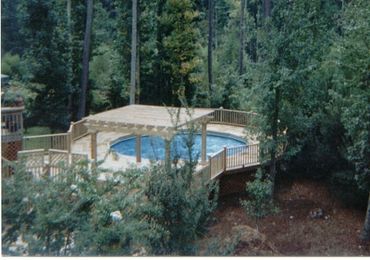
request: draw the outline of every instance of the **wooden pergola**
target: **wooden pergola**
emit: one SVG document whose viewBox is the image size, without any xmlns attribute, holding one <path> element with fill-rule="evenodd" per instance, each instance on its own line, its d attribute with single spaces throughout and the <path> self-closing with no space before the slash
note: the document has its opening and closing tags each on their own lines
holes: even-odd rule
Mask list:
<svg viewBox="0 0 370 260">
<path fill-rule="evenodd" d="M 91 158 L 96 161 L 97 155 L 96 146 L 97 148 L 96 137 L 98 132 L 102 131 L 130 133 L 136 136 L 136 161 L 141 163 L 141 135 L 152 135 L 161 136 L 165 141 L 165 163 L 170 166 L 170 141 L 177 131 L 185 129 L 191 124 L 195 124 L 200 125 L 202 130 L 201 163 L 206 164 L 206 137 L 207 123 L 212 119 L 211 115 L 215 109 L 197 108 L 190 109 L 184 108 L 142 105 L 130 105 L 86 117 L 86 125 L 91 135 Z"/>
</svg>

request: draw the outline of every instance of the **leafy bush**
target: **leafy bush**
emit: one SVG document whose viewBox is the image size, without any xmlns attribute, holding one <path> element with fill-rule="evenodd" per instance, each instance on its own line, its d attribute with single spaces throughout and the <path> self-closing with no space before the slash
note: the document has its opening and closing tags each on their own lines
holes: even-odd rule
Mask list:
<svg viewBox="0 0 370 260">
<path fill-rule="evenodd" d="M 2 56 L 1 63 L 1 73 L 4 74 L 12 76 L 16 76 L 20 74 L 20 58 L 18 54 L 12 55 L 9 51 Z"/>
<path fill-rule="evenodd" d="M 168 172 L 164 167 L 160 166 L 152 169 L 145 191 L 147 202 L 142 208 L 142 213 L 148 220 L 149 228 L 154 231 L 149 235 L 149 246 L 153 254 L 167 254 L 178 253 L 182 255 L 194 254 L 195 250 L 194 245 L 194 241 L 204 228 L 210 214 L 216 208 L 217 195 L 210 200 L 209 199 L 210 192 L 217 192 L 217 185 L 211 184 L 208 189 L 204 184 L 200 185 L 195 185 L 192 168 L 183 167 L 179 169 L 173 168 Z"/>
<path fill-rule="evenodd" d="M 191 166 L 175 167 L 168 172 L 165 166 L 154 166 L 147 169 L 134 169 L 115 173 L 102 182 L 97 178 L 103 173 L 99 169 L 92 171 L 83 163 L 70 167 L 66 167 L 58 175 L 34 179 L 19 165 L 14 174 L 3 182 L 2 196 L 3 216 L 2 220 L 3 228 L 2 248 L 4 253 L 16 255 L 24 254 L 41 256 L 80 255 L 115 255 L 196 254 L 195 241 L 202 232 L 210 214 L 216 206 L 217 195 L 209 200 L 210 191 L 217 191 L 217 185 L 196 185 Z M 14 249 L 14 242 L 21 237 L 26 245 L 26 250 Z"/>
<path fill-rule="evenodd" d="M 275 206 L 271 197 L 271 188 L 272 184 L 270 180 L 266 179 L 263 181 L 261 171 L 257 171 L 256 178 L 253 182 L 246 182 L 246 191 L 250 197 L 250 200 L 241 200 L 240 202 L 246 213 L 251 216 L 255 218 L 257 230 L 258 230 L 258 220 L 263 217 L 270 214 L 278 212 L 278 208 Z"/>
</svg>

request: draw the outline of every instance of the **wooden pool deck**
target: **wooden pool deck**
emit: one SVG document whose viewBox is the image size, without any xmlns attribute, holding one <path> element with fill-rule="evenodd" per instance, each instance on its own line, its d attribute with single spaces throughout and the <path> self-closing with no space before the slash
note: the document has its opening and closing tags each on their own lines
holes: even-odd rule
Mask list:
<svg viewBox="0 0 370 260">
<path fill-rule="evenodd" d="M 124 169 L 136 166 L 141 167 L 150 165 L 150 161 L 147 159 L 142 159 L 142 163 L 136 163 L 136 156 L 129 156 L 121 155 L 115 156 L 109 152 L 111 145 L 114 141 L 122 137 L 128 136 L 132 135 L 128 132 L 126 133 L 110 132 L 105 132 L 98 132 L 97 137 L 97 161 L 104 161 L 101 166 L 102 167 L 107 169 L 118 170 L 124 170 Z M 218 133 L 230 134 L 238 137 L 245 138 L 246 134 L 244 127 L 238 126 L 215 124 L 207 124 L 207 131 L 220 132 Z M 91 150 L 91 143 L 90 136 L 88 135 L 73 142 L 71 149 L 72 153 L 84 153 Z M 257 142 L 251 138 L 248 138 L 248 143 L 253 144 Z M 198 169 L 202 169 L 203 167 L 199 165 Z"/>
<path fill-rule="evenodd" d="M 139 106 L 109 111 L 85 118 L 77 122 L 71 123 L 69 131 L 65 133 L 36 136 L 23 136 L 23 154 L 29 158 L 33 163 L 37 161 L 36 155 L 45 154 L 59 158 L 65 157 L 78 159 L 86 157 L 92 162 L 97 161 L 99 166 L 111 171 L 124 170 L 128 168 L 149 166 L 151 162 L 145 159 L 138 160 L 138 153 L 134 156 L 126 156 L 115 153 L 110 149 L 113 142 L 124 136 L 159 135 L 165 138 L 169 148 L 169 141 L 174 132 L 175 128 L 169 125 L 170 117 L 164 119 L 157 115 L 154 121 L 144 120 L 152 116 L 154 110 L 164 112 L 163 108 Z M 208 179 L 218 178 L 227 172 L 259 166 L 259 144 L 255 137 L 245 131 L 245 127 L 251 124 L 251 118 L 256 114 L 247 112 L 223 109 L 194 109 L 196 117 L 195 123 L 201 126 L 202 132 L 202 156 L 201 161 L 196 168 L 196 173 L 204 175 Z M 247 140 L 248 145 L 237 147 L 225 148 L 207 158 L 205 152 L 206 148 L 205 135 L 206 131 L 233 135 Z M 143 113 L 140 118 L 133 119 L 131 115 L 125 113 L 125 118 L 120 117 L 120 113 L 133 108 L 151 110 L 149 114 Z M 178 110 L 180 114 L 180 126 L 187 126 L 188 114 L 181 110 Z M 171 165 L 170 156 L 166 147 L 166 158 L 165 163 L 166 167 Z M 103 117 L 106 113 L 110 118 Z M 140 142 L 136 142 L 137 145 L 141 146 Z M 180 127 L 175 129 L 184 129 Z"/>
</svg>

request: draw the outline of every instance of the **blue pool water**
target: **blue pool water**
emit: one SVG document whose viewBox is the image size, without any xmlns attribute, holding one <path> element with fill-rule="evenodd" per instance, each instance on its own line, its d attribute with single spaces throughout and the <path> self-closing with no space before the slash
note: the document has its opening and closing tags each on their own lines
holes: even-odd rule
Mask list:
<svg viewBox="0 0 370 260">
<path fill-rule="evenodd" d="M 165 144 L 163 139 L 158 136 L 142 136 L 141 140 L 142 158 L 154 160 L 163 160 L 165 156 Z M 232 147 L 244 145 L 247 143 L 242 139 L 228 135 L 218 134 L 207 132 L 207 156 L 211 155 L 219 151 L 225 147 Z M 189 143 L 189 135 L 185 134 L 178 134 L 173 139 L 171 143 L 171 158 L 178 157 L 184 159 L 189 159 L 188 152 L 186 143 Z M 119 154 L 131 156 L 136 156 L 135 146 L 136 146 L 136 137 L 128 137 L 130 138 L 121 139 L 110 147 Z M 194 144 L 192 148 L 192 154 L 193 158 L 200 158 L 201 150 L 201 134 L 195 134 L 193 140 L 194 140 Z"/>
</svg>

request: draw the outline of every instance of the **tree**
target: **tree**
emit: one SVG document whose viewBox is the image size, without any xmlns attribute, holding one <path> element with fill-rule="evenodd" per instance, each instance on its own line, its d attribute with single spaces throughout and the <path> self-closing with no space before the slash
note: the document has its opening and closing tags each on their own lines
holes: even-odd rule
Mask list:
<svg viewBox="0 0 370 260">
<path fill-rule="evenodd" d="M 4 53 L 9 52 L 12 54 L 16 54 L 20 55 L 24 53 L 25 43 L 22 39 L 22 35 L 19 33 L 21 29 L 21 25 L 19 17 L 21 16 L 17 9 L 22 1 L 18 0 L 11 1 L 1 0 L 1 24 L 2 29 L 1 42 L 1 52 Z"/>
<path fill-rule="evenodd" d="M 274 2 L 274 7 L 269 18 L 265 20 L 263 27 L 259 31 L 259 59 L 256 64 L 252 64 L 251 79 L 251 88 L 245 98 L 250 99 L 245 106 L 250 107 L 263 116 L 255 119 L 255 123 L 258 128 L 265 162 L 270 164 L 270 177 L 273 182 L 277 173 L 277 156 L 293 170 L 300 171 L 307 169 L 306 173 L 312 175 L 314 171 L 332 170 L 340 165 L 341 158 L 337 150 L 340 131 L 335 122 L 329 108 L 323 108 L 322 104 L 329 102 L 328 90 L 330 86 L 326 84 L 322 73 L 319 69 L 333 39 L 333 31 L 335 27 L 334 16 L 337 6 L 335 1 L 322 2 L 316 1 Z M 280 153 L 285 146 L 284 153 Z M 328 134 L 323 137 L 324 132 Z M 311 160 L 316 160 L 313 164 Z"/>
<path fill-rule="evenodd" d="M 158 20 L 157 27 L 157 45 L 158 53 L 156 57 L 154 73 L 156 80 L 156 94 L 159 98 L 156 101 L 157 104 L 180 105 L 179 96 L 185 96 L 189 104 L 193 97 L 196 88 L 200 80 L 197 72 L 200 62 L 198 50 L 200 49 L 199 38 L 199 30 L 197 27 L 197 21 L 199 13 L 195 8 L 193 1 L 187 0 L 183 1 L 175 0 L 173 1 L 158 1 L 157 14 Z"/>
<path fill-rule="evenodd" d="M 77 119 L 79 120 L 86 115 L 86 106 L 87 94 L 89 75 L 89 64 L 90 50 L 91 34 L 93 14 L 93 0 L 86 0 L 87 2 L 87 7 L 86 20 L 84 37 L 83 52 L 82 66 L 81 87 L 80 98 L 79 103 L 79 107 L 77 115 Z"/>
<path fill-rule="evenodd" d="M 218 196 L 218 183 L 205 181 L 200 175 L 196 177 L 193 173 L 198 162 L 198 156 L 193 154 L 193 147 L 195 140 L 196 127 L 192 122 L 187 125 L 189 132 L 184 138 L 184 142 L 186 145 L 187 157 L 183 166 L 177 165 L 178 155 L 174 154 L 173 164 L 165 165 L 153 166 L 150 172 L 144 191 L 146 198 L 146 202 L 141 209 L 141 214 L 148 220 L 147 224 L 149 229 L 153 231 L 148 234 L 148 242 L 151 253 L 158 255 L 178 254 L 183 255 L 193 255 L 196 251 L 194 245 L 197 237 L 203 231 L 206 224 L 212 211 L 216 208 Z M 172 114 L 175 128 L 177 128 L 178 114 Z"/>
<path fill-rule="evenodd" d="M 370 241 L 370 193 L 369 191 L 369 196 L 367 208 L 365 219 L 364 226 L 360 236 L 362 240 L 366 241 Z"/>
<path fill-rule="evenodd" d="M 240 3 L 240 24 L 239 35 L 240 39 L 239 60 L 239 75 L 242 75 L 244 72 L 244 64 L 243 60 L 244 56 L 245 40 L 244 41 L 245 22 L 245 13 L 244 15 L 245 7 L 245 1 L 247 0 L 241 0 Z"/>
<path fill-rule="evenodd" d="M 73 89 L 72 85 L 73 75 L 73 65 L 72 40 L 72 28 L 71 7 L 71 0 L 67 0 L 67 6 L 66 10 L 67 16 L 67 20 L 68 40 L 68 62 L 69 64 L 67 74 L 67 83 L 69 91 L 68 92 L 68 107 L 69 117 L 70 121 L 71 121 L 73 114 L 73 99 Z"/>
<path fill-rule="evenodd" d="M 213 0 L 208 0 L 208 79 L 209 91 L 213 90 L 212 89 L 213 81 L 213 62 L 212 58 L 213 40 L 213 23 L 214 7 Z"/>
<path fill-rule="evenodd" d="M 132 40 L 131 45 L 131 62 L 130 83 L 130 104 L 135 104 L 136 84 L 136 80 L 137 74 L 136 76 L 137 60 L 137 13 L 138 15 L 137 8 L 137 4 L 138 6 L 137 0 L 132 0 L 132 32 L 131 36 Z"/>
<path fill-rule="evenodd" d="M 249 197 L 249 200 L 239 200 L 242 206 L 247 214 L 255 218 L 256 227 L 258 231 L 258 221 L 263 217 L 270 214 L 277 212 L 278 208 L 274 205 L 270 195 L 272 183 L 271 181 L 267 179 L 263 180 L 261 171 L 256 173 L 256 177 L 254 181 L 246 183 L 246 191 Z"/>
<path fill-rule="evenodd" d="M 271 189 L 271 196 L 273 197 L 274 194 L 275 180 L 277 172 L 276 165 L 277 157 L 276 159 L 277 153 L 278 139 L 278 124 L 279 118 L 280 96 L 280 85 L 276 85 L 271 88 L 273 88 L 274 100 L 272 119 L 271 125 L 272 139 L 272 143 L 270 151 L 270 171 L 269 176 L 272 182 Z M 271 15 L 271 0 L 264 0 L 264 5 L 265 29 L 267 34 L 269 34 L 269 23 L 267 20 Z"/>
<path fill-rule="evenodd" d="M 263 1 L 264 5 L 264 17 L 266 18 L 271 16 L 271 0 L 265 0 Z"/>
<path fill-rule="evenodd" d="M 348 4 L 345 9 L 343 16 L 342 27 L 342 35 L 337 39 L 330 52 L 325 63 L 329 77 L 328 81 L 335 86 L 330 94 L 335 105 L 335 110 L 338 114 L 345 130 L 344 137 L 344 153 L 346 158 L 350 163 L 356 173 L 355 178 L 357 182 L 359 189 L 365 192 L 369 192 L 370 188 L 370 148 L 369 144 L 370 140 L 370 93 L 368 73 L 370 62 L 367 56 L 370 49 L 368 43 L 370 39 L 368 18 L 370 14 L 368 1 L 358 0 Z M 370 240 L 370 202 L 369 200 L 366 218 L 364 222 L 364 227 L 361 237 L 365 240 Z"/>
<path fill-rule="evenodd" d="M 27 83 L 26 86 L 32 93 L 28 107 L 28 112 L 25 122 L 26 125 L 42 125 L 49 126 L 53 128 L 65 129 L 69 124 L 67 107 L 68 101 L 68 70 L 69 66 L 67 54 L 68 52 L 68 34 L 66 29 L 67 19 L 65 12 L 65 2 L 55 1 L 43 1 L 36 0 L 32 1 L 21 1 L 19 8 L 19 20 L 22 28 L 20 32 L 28 48 L 24 50 L 21 60 L 23 73 L 21 80 Z"/>
</svg>

